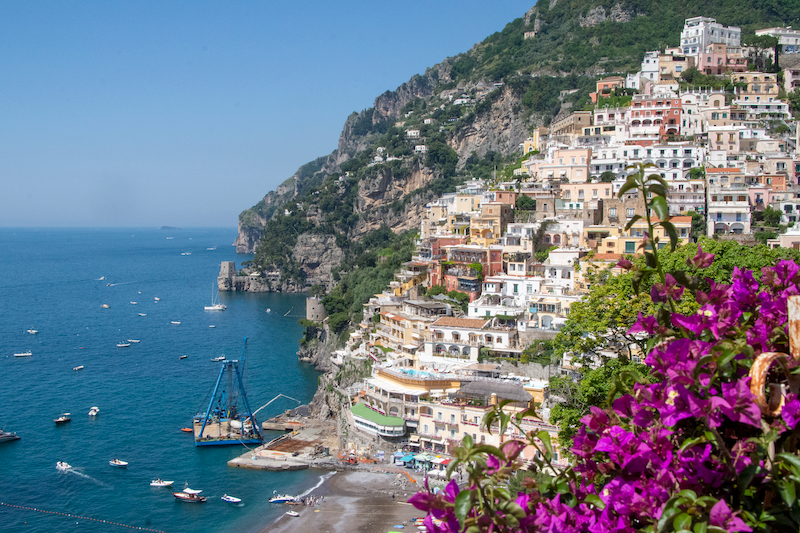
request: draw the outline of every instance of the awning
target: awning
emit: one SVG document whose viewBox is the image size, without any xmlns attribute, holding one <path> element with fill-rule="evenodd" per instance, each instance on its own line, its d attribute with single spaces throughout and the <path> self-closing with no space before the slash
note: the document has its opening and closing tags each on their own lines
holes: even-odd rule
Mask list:
<svg viewBox="0 0 800 533">
<path fill-rule="evenodd" d="M 425 454 L 420 454 L 416 455 L 412 458 L 419 461 L 428 462 L 429 460 L 428 456 Z"/>
<path fill-rule="evenodd" d="M 419 442 L 419 435 L 411 435 L 410 437 L 410 441 L 413 442 Z"/>
<path fill-rule="evenodd" d="M 393 454 L 394 457 L 401 457 L 405 454 L 401 451 L 398 451 Z"/>
<path fill-rule="evenodd" d="M 408 462 L 414 460 L 414 458 L 415 458 L 413 454 L 406 454 L 408 455 L 403 456 L 401 460 L 403 462 Z"/>
<path fill-rule="evenodd" d="M 449 465 L 449 464 L 451 461 L 451 459 L 446 459 L 440 464 L 445 465 Z"/>
<path fill-rule="evenodd" d="M 445 460 L 445 459 L 440 457 L 436 457 L 431 460 L 432 463 L 437 464 L 443 464 Z"/>
</svg>

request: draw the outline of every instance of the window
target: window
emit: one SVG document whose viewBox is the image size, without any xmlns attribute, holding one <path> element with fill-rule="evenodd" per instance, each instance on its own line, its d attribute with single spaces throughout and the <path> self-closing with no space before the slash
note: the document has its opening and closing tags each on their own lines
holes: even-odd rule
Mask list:
<svg viewBox="0 0 800 533">
<path fill-rule="evenodd" d="M 424 424 L 423 427 L 423 432 L 427 434 L 429 434 L 429 426 L 426 424 Z"/>
<path fill-rule="evenodd" d="M 609 217 L 616 217 L 617 215 L 617 209 L 615 208 L 610 208 L 609 211 Z"/>
<path fill-rule="evenodd" d="M 443 420 L 442 413 L 443 412 L 438 412 L 437 414 L 437 418 L 440 422 L 441 421 Z"/>
<path fill-rule="evenodd" d="M 633 241 L 629 241 L 625 243 L 625 253 L 635 253 L 636 249 L 636 243 Z"/>
<path fill-rule="evenodd" d="M 456 421 L 456 419 L 455 414 L 451 414 L 450 421 L 453 425 Z"/>
<path fill-rule="evenodd" d="M 515 294 L 518 293 L 518 284 L 513 284 L 513 291 Z"/>
<path fill-rule="evenodd" d="M 528 285 L 527 288 L 527 294 L 533 294 L 533 287 L 532 285 Z"/>
<path fill-rule="evenodd" d="M 627 216 L 628 218 L 632 218 L 633 217 L 635 213 L 635 209 L 633 208 L 628 208 L 627 211 Z"/>
</svg>

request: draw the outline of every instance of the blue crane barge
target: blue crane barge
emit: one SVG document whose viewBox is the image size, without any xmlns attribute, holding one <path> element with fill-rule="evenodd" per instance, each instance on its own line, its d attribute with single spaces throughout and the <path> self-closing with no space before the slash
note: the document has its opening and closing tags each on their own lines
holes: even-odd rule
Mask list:
<svg viewBox="0 0 800 533">
<path fill-rule="evenodd" d="M 245 362 L 245 350 L 248 337 L 244 337 L 240 359 L 223 359 L 221 368 L 205 412 L 196 414 L 193 420 L 193 430 L 196 446 L 250 444 L 261 444 L 262 436 L 254 414 L 250 408 L 244 385 L 243 377 Z"/>
</svg>

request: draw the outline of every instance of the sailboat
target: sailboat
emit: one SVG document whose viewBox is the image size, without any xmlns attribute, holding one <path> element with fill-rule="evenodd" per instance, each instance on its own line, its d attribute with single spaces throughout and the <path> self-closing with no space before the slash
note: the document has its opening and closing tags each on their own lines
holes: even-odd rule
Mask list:
<svg viewBox="0 0 800 533">
<path fill-rule="evenodd" d="M 215 298 L 214 285 L 212 282 L 212 301 L 210 306 L 205 306 L 203 310 L 210 311 L 224 311 L 228 307 L 218 302 L 218 291 Z"/>
<path fill-rule="evenodd" d="M 196 446 L 218 445 L 261 444 L 262 438 L 259 427 L 251 409 L 245 390 L 243 373 L 245 362 L 245 351 L 247 338 L 245 336 L 240 359 L 224 359 L 205 412 L 196 414 L 193 420 L 193 427 Z"/>
</svg>

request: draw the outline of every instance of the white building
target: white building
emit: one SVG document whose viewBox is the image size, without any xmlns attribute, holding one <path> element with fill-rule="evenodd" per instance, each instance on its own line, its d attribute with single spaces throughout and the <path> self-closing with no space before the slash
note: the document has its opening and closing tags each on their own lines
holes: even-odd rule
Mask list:
<svg viewBox="0 0 800 533">
<path fill-rule="evenodd" d="M 649 80 L 655 83 L 660 81 L 659 60 L 660 51 L 656 50 L 657 51 L 649 51 L 645 53 L 641 66 L 641 77 Z"/>
<path fill-rule="evenodd" d="M 741 47 L 741 28 L 737 27 L 725 27 L 715 21 L 717 19 L 705 17 L 694 17 L 686 19 L 683 31 L 681 32 L 680 45 L 684 54 L 695 57 L 706 50 L 707 45 L 714 43 L 722 43 L 732 47 Z"/>
<path fill-rule="evenodd" d="M 715 184 L 708 187 L 708 211 L 707 234 L 710 238 L 716 233 L 726 234 L 730 233 L 739 234 L 750 234 L 750 209 L 747 190 L 743 185 L 732 185 L 725 187 Z"/>
<path fill-rule="evenodd" d="M 785 53 L 795 53 L 800 52 L 800 30 L 795 30 L 790 26 L 788 27 L 780 27 L 768 28 L 754 31 L 757 36 L 762 36 L 766 35 L 774 37 L 778 39 L 778 44 L 782 46 L 782 51 Z"/>
</svg>

